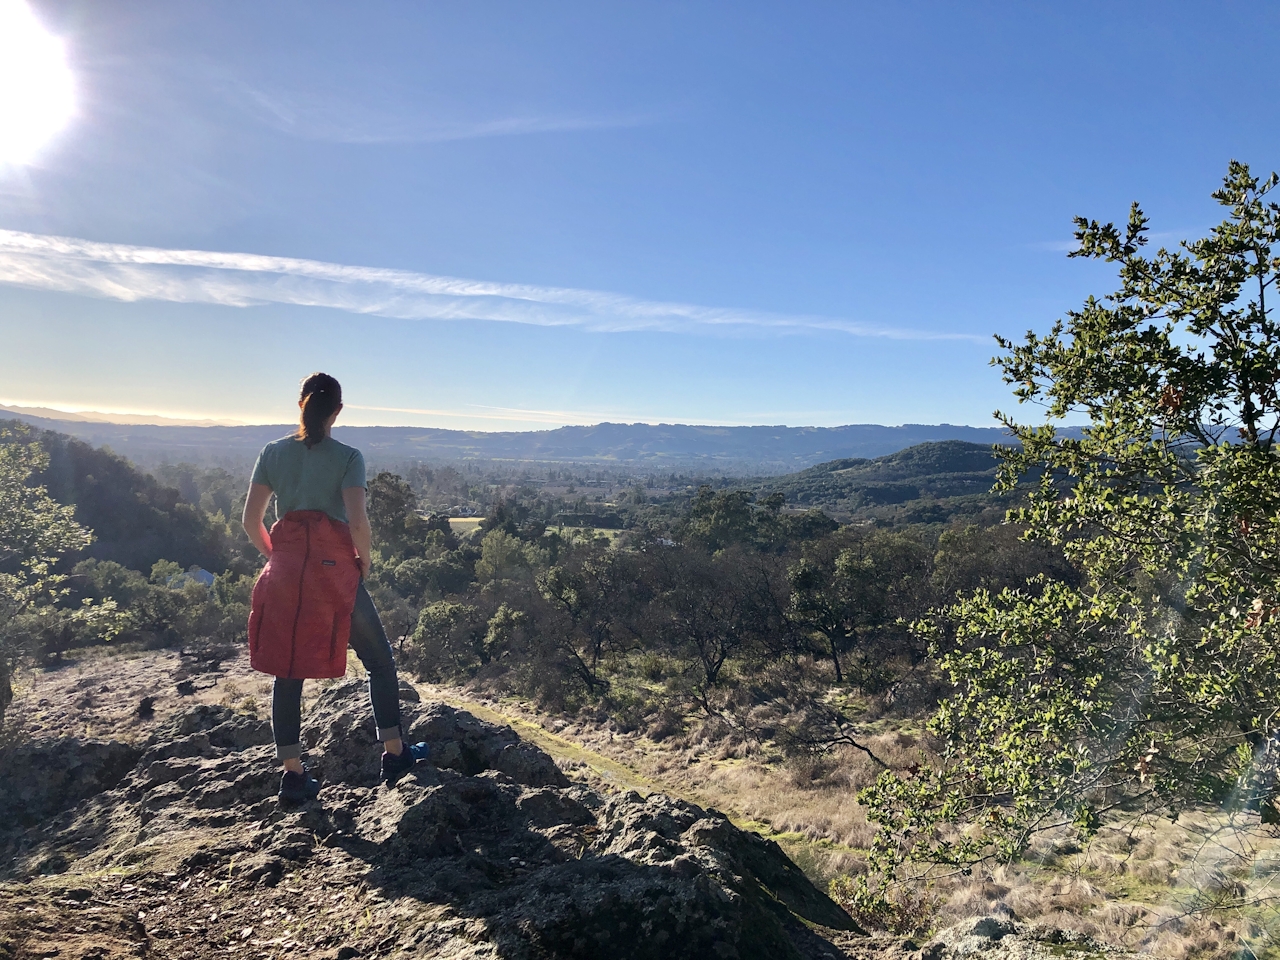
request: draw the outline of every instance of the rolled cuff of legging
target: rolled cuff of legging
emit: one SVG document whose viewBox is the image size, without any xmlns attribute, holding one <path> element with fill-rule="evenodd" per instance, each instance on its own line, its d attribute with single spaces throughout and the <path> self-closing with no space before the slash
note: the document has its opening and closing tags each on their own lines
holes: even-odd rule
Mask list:
<svg viewBox="0 0 1280 960">
<path fill-rule="evenodd" d="M 276 758 L 279 760 L 297 759 L 301 757 L 303 748 L 301 743 L 290 745 L 276 745 Z"/>
<path fill-rule="evenodd" d="M 377 733 L 378 741 L 384 743 L 391 740 L 402 739 L 400 725 L 386 728 L 379 728 Z"/>
</svg>

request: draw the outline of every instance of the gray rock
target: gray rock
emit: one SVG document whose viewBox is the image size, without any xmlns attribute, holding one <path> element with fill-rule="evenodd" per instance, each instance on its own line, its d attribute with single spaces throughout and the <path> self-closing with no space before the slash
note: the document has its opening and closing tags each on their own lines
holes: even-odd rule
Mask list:
<svg viewBox="0 0 1280 960">
<path fill-rule="evenodd" d="M 238 713 L 221 705 L 201 704 L 193 707 L 171 718 L 152 734 L 147 743 L 148 748 L 162 750 L 169 746 L 192 736 L 203 735 L 211 746 L 220 750 L 242 750 L 250 746 L 272 743 L 271 727 L 268 721 Z"/>
<path fill-rule="evenodd" d="M 415 716 L 408 726 L 407 738 L 412 742 L 425 741 L 431 746 L 434 764 L 471 776 L 487 770 L 500 771 L 516 782 L 528 786 L 567 787 L 569 781 L 550 756 L 540 749 L 520 739 L 510 727 L 492 724 L 449 706 L 437 703 L 429 705 Z"/>
<path fill-rule="evenodd" d="M 1016 930 L 1016 924 L 1004 918 L 993 916 L 985 916 L 953 928 L 963 936 L 970 936 L 997 941 Z"/>
<path fill-rule="evenodd" d="M 135 765 L 143 751 L 132 745 L 110 740 L 79 740 L 72 738 L 26 743 L 4 752 L 0 757 L 0 826 L 26 826 L 48 820 L 85 799 L 117 786 Z"/>
<path fill-rule="evenodd" d="M 1016 922 L 1004 916 L 984 916 L 963 921 L 941 931 L 914 955 L 920 960 L 958 960 L 979 955 L 990 960 L 1056 960 L 1064 956 L 1078 955 L 1084 957 L 1119 957 L 1130 956 L 1125 952 L 1071 932 L 1055 928 L 1043 929 Z"/>
<path fill-rule="evenodd" d="M 509 727 L 492 724 L 443 704 L 430 704 L 422 707 L 402 696 L 402 726 L 407 742 L 426 741 L 431 748 L 433 765 L 473 776 L 487 770 L 500 771 L 519 783 L 531 786 L 567 786 L 569 781 L 545 752 L 521 740 Z M 352 680 L 333 684 L 322 693 L 305 719 L 301 734 L 314 770 L 326 780 L 371 787 L 379 781 L 380 755 L 364 682 Z"/>
</svg>

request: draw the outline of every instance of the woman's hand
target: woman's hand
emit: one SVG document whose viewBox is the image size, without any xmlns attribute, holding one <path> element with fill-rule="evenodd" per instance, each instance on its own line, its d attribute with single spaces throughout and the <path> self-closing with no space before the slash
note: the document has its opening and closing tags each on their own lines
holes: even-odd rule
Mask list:
<svg viewBox="0 0 1280 960">
<path fill-rule="evenodd" d="M 367 579 L 369 571 L 369 563 L 367 559 L 358 555 L 355 558 L 362 580 Z"/>
<path fill-rule="evenodd" d="M 272 550 L 270 536 L 263 522 L 267 506 L 273 489 L 265 484 L 251 483 L 242 517 L 242 525 L 251 542 L 265 557 L 270 558 Z"/>
</svg>

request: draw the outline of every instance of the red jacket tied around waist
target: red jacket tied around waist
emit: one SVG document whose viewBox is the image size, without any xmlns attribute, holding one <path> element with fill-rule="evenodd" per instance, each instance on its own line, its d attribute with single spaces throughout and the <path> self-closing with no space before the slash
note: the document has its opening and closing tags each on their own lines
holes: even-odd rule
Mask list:
<svg viewBox="0 0 1280 960">
<path fill-rule="evenodd" d="M 254 585 L 248 630 L 252 668 L 277 677 L 296 679 L 336 678 L 345 675 L 347 643 L 360 575 L 348 526 L 320 511 L 290 511 L 270 528 L 271 556 Z"/>
</svg>

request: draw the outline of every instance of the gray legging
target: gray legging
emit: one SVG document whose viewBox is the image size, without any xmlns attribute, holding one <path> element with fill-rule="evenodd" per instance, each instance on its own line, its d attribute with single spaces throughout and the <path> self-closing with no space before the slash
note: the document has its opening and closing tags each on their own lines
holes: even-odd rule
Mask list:
<svg viewBox="0 0 1280 960">
<path fill-rule="evenodd" d="M 401 738 L 398 680 L 391 647 L 375 607 L 365 585 L 361 581 L 357 591 L 355 607 L 352 616 L 349 644 L 368 671 L 370 695 L 379 741 L 383 742 Z M 300 741 L 302 680 L 276 677 L 273 690 L 272 723 L 277 758 L 282 760 L 301 757 L 302 748 Z"/>
</svg>

